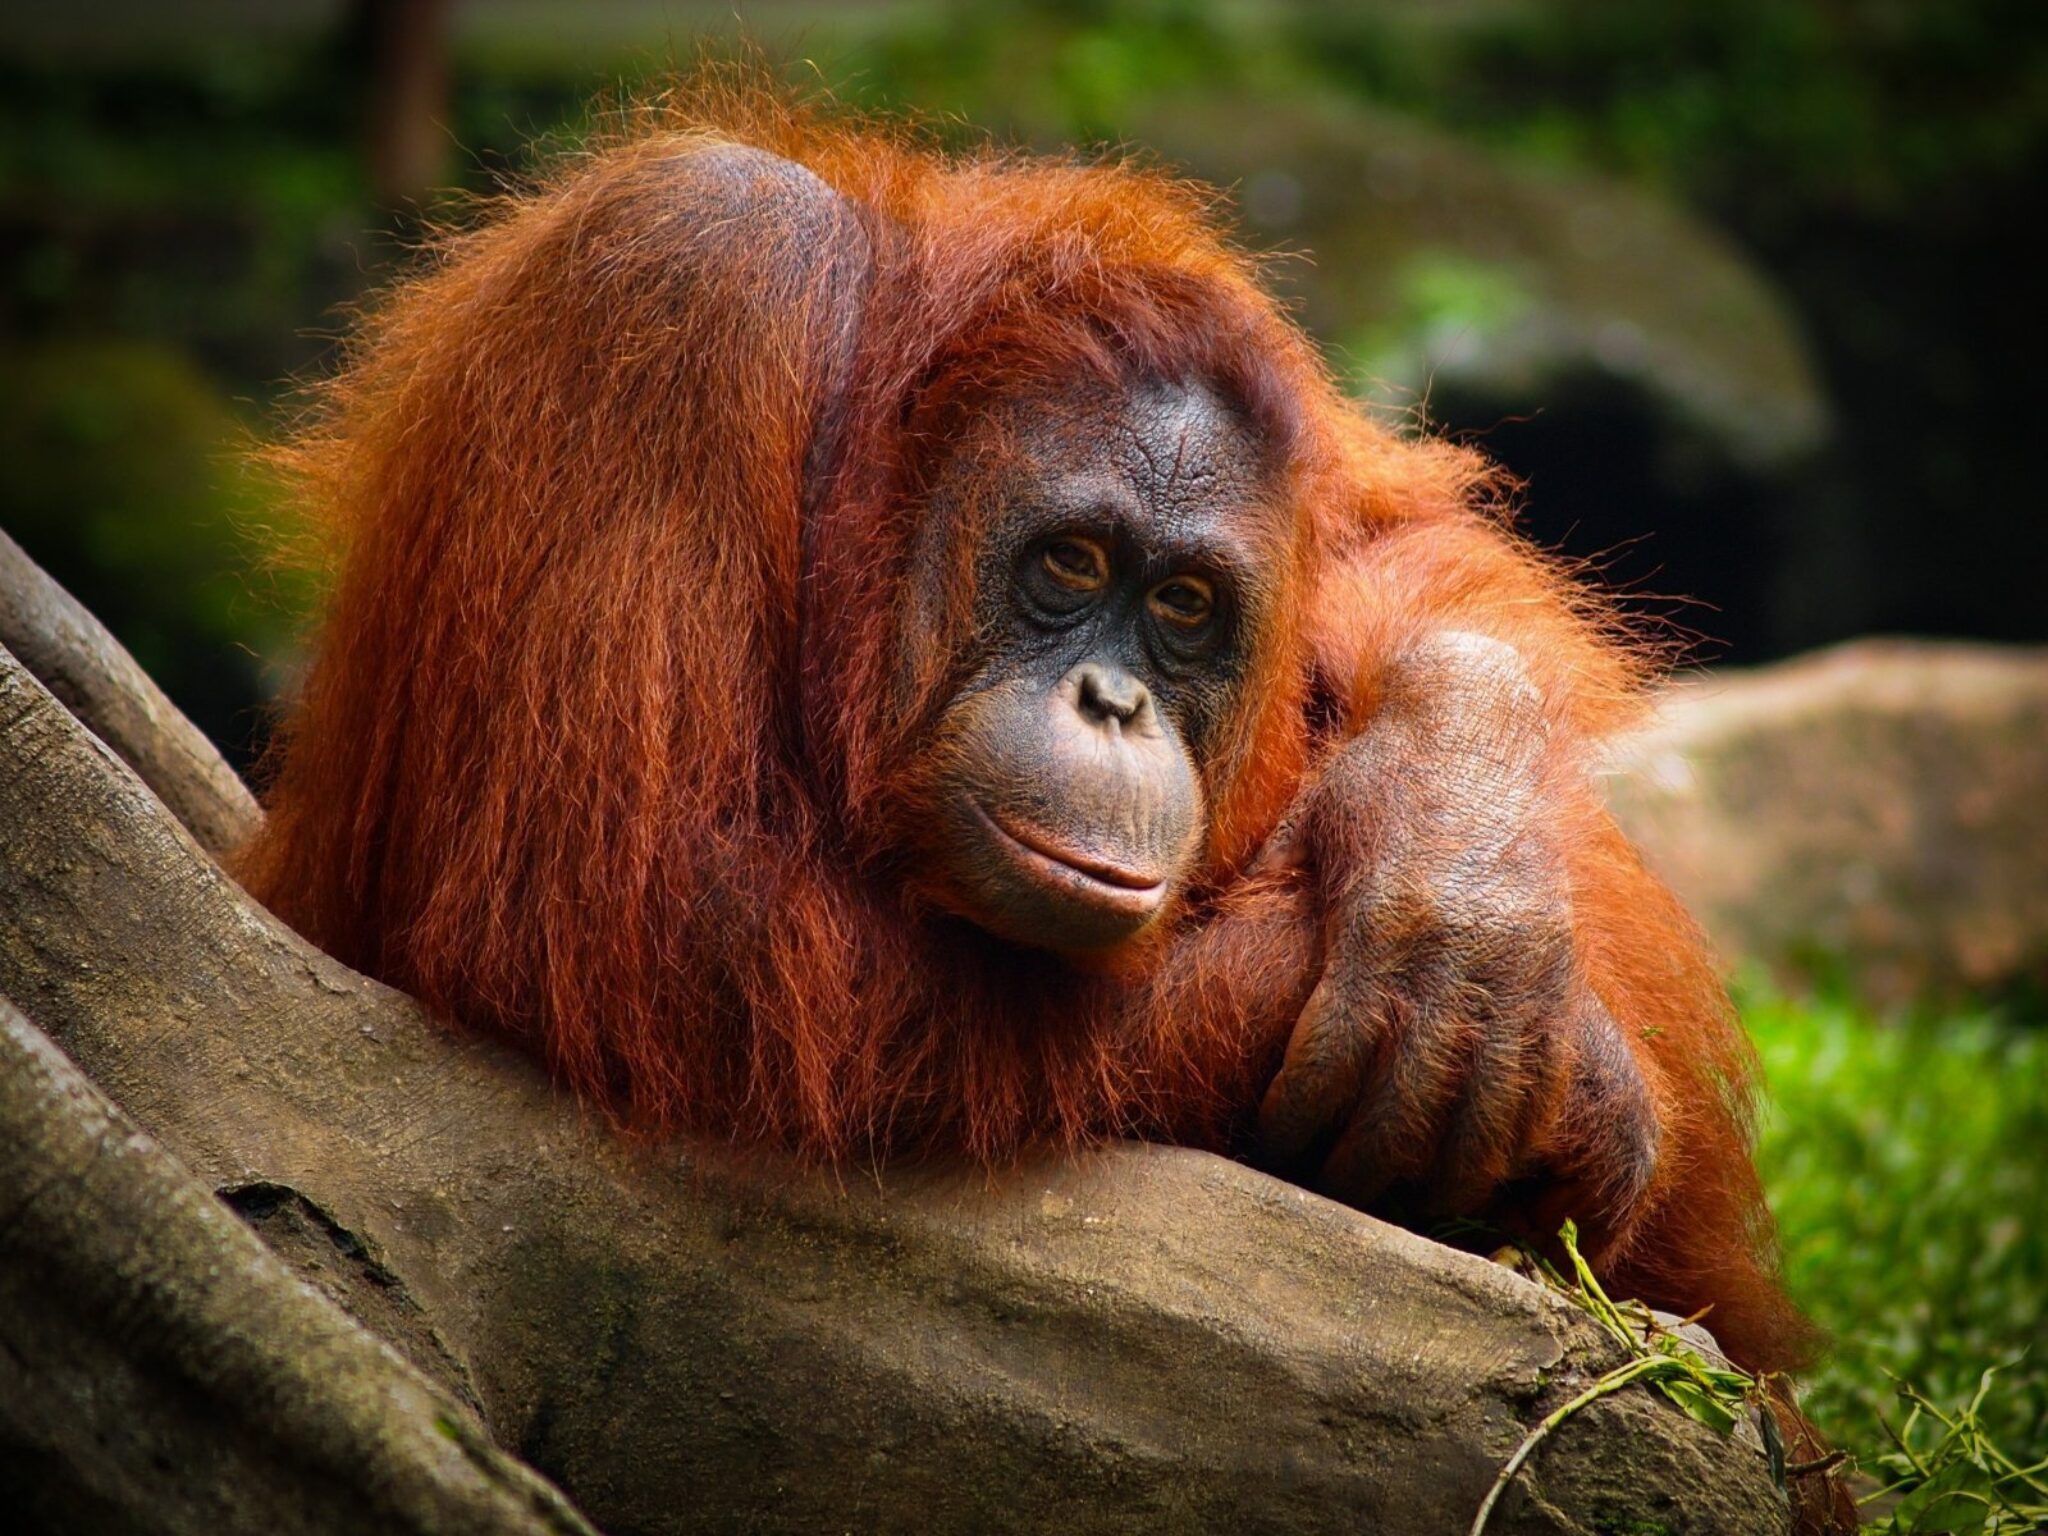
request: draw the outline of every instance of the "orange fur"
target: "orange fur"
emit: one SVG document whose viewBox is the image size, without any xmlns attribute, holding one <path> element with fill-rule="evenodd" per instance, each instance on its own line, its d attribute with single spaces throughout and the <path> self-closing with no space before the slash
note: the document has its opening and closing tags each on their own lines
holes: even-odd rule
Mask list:
<svg viewBox="0 0 2048 1536">
<path fill-rule="evenodd" d="M 1631 716 L 1643 662 L 1569 580 L 1505 530 L 1494 476 L 1468 451 L 1390 433 L 1348 402 L 1187 183 L 1127 166 L 928 150 L 909 136 L 716 82 L 651 110 L 494 211 L 388 296 L 283 460 L 333 534 L 339 578 L 302 695 L 279 737 L 266 830 L 241 863 L 250 889 L 329 950 L 472 1026 L 527 1041 L 564 1081 L 635 1128 L 775 1142 L 821 1158 L 949 1149 L 997 1161 L 1028 1145 L 1136 1134 L 1225 1148 L 1257 1101 L 1319 961 L 1318 915 L 1287 875 L 1243 872 L 1341 728 L 1369 726 L 1379 671 L 1419 634 L 1454 626 L 1509 640 L 1527 660 L 1553 721 L 1584 976 L 1628 1032 L 1667 1125 L 1663 1172 L 1640 1217 L 1609 1234 L 1600 1262 L 1651 1299 L 1687 1312 L 1710 1302 L 1729 1349 L 1752 1367 L 1787 1364 L 1802 1335 L 1769 1276 L 1767 1226 L 1747 1152 L 1748 1054 L 1691 924 L 1638 866 L 1586 785 L 1590 745 Z M 902 826 L 917 810 L 909 758 L 945 696 L 972 575 L 957 557 L 935 602 L 936 634 L 907 623 L 919 481 L 948 413 L 992 386 L 1143 370 L 1222 381 L 1281 458 L 1287 581 L 1243 714 L 1206 770 L 1212 841 L 1202 884 L 1164 937 L 1118 967 L 1088 972 L 1005 947 L 922 903 L 903 864 Z M 770 176 L 769 210 L 732 192 L 759 172 L 735 144 L 803 165 L 859 219 Z"/>
</svg>

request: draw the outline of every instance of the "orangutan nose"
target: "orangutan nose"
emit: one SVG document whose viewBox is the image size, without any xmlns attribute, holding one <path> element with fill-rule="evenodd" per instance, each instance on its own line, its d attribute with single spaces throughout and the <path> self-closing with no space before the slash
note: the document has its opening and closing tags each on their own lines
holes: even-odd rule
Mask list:
<svg viewBox="0 0 2048 1536">
<path fill-rule="evenodd" d="M 1121 728 L 1151 714 L 1151 698 L 1145 686 L 1120 667 L 1088 661 L 1076 669 L 1077 702 L 1083 717 L 1094 724 L 1105 725 L 1114 722 Z"/>
</svg>

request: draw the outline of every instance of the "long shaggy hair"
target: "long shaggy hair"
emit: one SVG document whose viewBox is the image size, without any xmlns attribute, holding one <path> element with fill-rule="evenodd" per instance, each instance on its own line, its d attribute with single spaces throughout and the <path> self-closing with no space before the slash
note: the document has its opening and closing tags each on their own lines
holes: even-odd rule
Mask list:
<svg viewBox="0 0 2048 1536">
<path fill-rule="evenodd" d="M 1723 1339 L 1752 1365 L 1786 1361 L 1801 1332 L 1767 1274 L 1768 1228 L 1746 1148 L 1750 1058 L 1692 924 L 1638 864 L 1585 782 L 1592 744 L 1632 715 L 1645 657 L 1561 571 L 1506 530 L 1499 478 L 1470 451 L 1389 431 L 1347 400 L 1190 183 L 1132 165 L 933 149 L 915 135 L 714 77 L 645 108 L 444 243 L 377 307 L 281 461 L 331 540 L 335 586 L 307 679 L 273 753 L 267 827 L 239 865 L 248 887 L 316 942 L 464 1024 L 528 1043 L 562 1080 L 636 1130 L 777 1143 L 818 1158 L 950 1150 L 997 1162 L 1025 1147 L 1135 1134 L 1224 1148 L 1255 1104 L 1320 962 L 1320 920 L 1296 878 L 1246 869 L 1330 746 L 1370 719 L 1387 661 L 1432 629 L 1473 629 L 1516 645 L 1548 703 L 1585 978 L 1627 1028 L 1666 1123 L 1661 1173 L 1640 1219 L 1602 1239 L 1616 1283 L 1684 1311 L 1712 1299 Z M 1202 767 L 1211 823 L 1202 875 L 1166 935 L 1117 967 L 1085 970 L 1003 945 L 932 907 L 905 852 L 917 749 L 950 692 L 972 613 L 972 528 L 930 529 L 920 488 L 953 423 L 988 394 L 1047 380 L 1143 376 L 1209 380 L 1239 403 L 1274 455 L 1285 570 L 1240 711 Z"/>
</svg>

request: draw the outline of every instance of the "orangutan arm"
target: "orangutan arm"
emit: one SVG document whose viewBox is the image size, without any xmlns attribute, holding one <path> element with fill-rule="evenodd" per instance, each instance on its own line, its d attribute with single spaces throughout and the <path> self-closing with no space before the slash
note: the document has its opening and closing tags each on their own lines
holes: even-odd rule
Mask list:
<svg viewBox="0 0 2048 1536">
<path fill-rule="evenodd" d="M 1565 1215 L 1577 1218 L 1590 1252 L 1619 1255 L 1679 1168 L 1706 1155 L 1748 1166 L 1740 1122 L 1747 1056 L 1696 934 L 1615 833 L 1591 777 L 1592 742 L 1631 708 L 1633 657 L 1578 611 L 1558 574 L 1484 518 L 1455 516 L 1398 529 L 1362 546 L 1325 581 L 1314 620 L 1317 658 L 1341 730 L 1264 862 L 1298 867 L 1318 893 L 1323 926 L 1320 970 L 1260 1111 L 1264 1155 L 1344 1200 L 1426 1219 L 1485 1215 L 1548 1237 Z M 1748 1233 L 1722 1234 L 1747 1254 Z"/>
<path fill-rule="evenodd" d="M 1571 771 L 1518 654 L 1501 640 L 1449 629 L 1416 643 L 1387 668 L 1372 719 L 1329 757 L 1271 858 L 1300 863 L 1319 895 L 1324 925 L 1322 971 L 1291 1033 L 1284 1062 L 1261 1107 L 1265 1152 L 1285 1165 L 1311 1165 L 1316 1186 L 1362 1207 L 1390 1199 L 1403 1214 L 1431 1218 L 1479 1215 L 1508 1182 L 1537 1175 L 1575 1185 L 1571 1214 L 1606 1231 L 1627 1224 L 1652 1183 L 1661 1125 L 1644 1070 L 1584 969 L 1577 940 L 1568 831 L 1580 808 L 1569 804 Z"/>
</svg>

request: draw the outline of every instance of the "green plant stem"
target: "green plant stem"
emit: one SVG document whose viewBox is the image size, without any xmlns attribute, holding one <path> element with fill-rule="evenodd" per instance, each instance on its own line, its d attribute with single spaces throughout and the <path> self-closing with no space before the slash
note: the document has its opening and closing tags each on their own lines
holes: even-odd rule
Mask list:
<svg viewBox="0 0 2048 1536">
<path fill-rule="evenodd" d="M 1502 1468 L 1476 1514 L 1467 1536 L 1482 1536 L 1498 1501 L 1517 1473 L 1540 1444 L 1568 1418 L 1600 1398 L 1613 1393 L 1655 1370 L 1664 1363 L 1659 1357 L 1643 1356 L 1631 1360 L 1599 1377 L 1581 1393 L 1547 1415 L 1534 1426 Z"/>
</svg>

